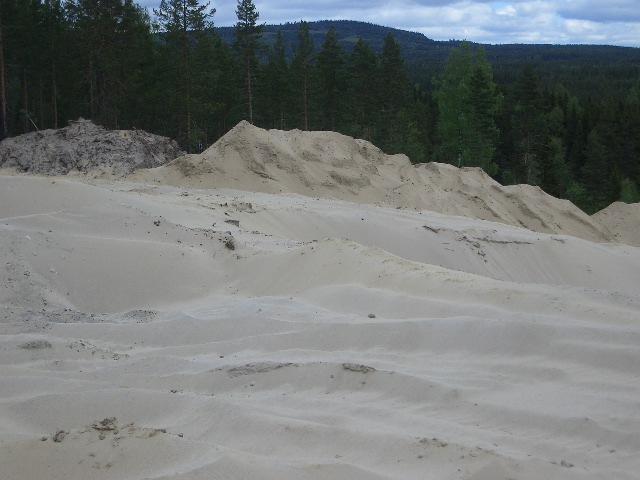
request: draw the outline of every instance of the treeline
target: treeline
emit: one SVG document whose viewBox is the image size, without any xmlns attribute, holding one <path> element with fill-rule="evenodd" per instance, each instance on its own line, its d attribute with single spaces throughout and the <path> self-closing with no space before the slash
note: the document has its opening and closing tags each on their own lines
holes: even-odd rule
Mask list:
<svg viewBox="0 0 640 480">
<path fill-rule="evenodd" d="M 234 44 L 223 43 L 213 25 L 215 9 L 197 0 L 163 0 L 151 15 L 131 0 L 0 0 L 0 136 L 62 126 L 81 115 L 111 128 L 141 128 L 177 139 L 189 151 L 203 150 L 243 118 L 264 128 L 333 130 L 371 141 L 389 153 L 405 152 L 413 162 L 440 161 L 462 166 L 479 166 L 503 183 L 530 183 L 556 196 L 570 199 L 590 213 L 616 200 L 640 201 L 640 80 L 623 96 L 608 96 L 605 83 L 596 96 L 579 98 L 559 84 L 543 83 L 534 68 L 525 68 L 515 77 L 498 85 L 482 50 L 465 44 L 453 51 L 444 72 L 433 81 L 433 88 L 425 90 L 431 79 L 418 84 L 409 80 L 401 49 L 392 35 L 388 35 L 378 55 L 361 38 L 350 52 L 344 52 L 332 28 L 317 46 L 305 22 L 300 22 L 293 57 L 281 34 L 268 46 L 263 42 L 258 13 L 252 0 L 238 0 Z"/>
</svg>

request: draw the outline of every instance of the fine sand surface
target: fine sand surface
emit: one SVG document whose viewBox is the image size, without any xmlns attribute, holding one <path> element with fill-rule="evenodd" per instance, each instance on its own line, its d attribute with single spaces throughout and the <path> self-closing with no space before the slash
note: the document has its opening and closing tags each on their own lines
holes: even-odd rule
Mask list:
<svg viewBox="0 0 640 480">
<path fill-rule="evenodd" d="M 615 202 L 608 207 L 594 214 L 592 218 L 605 228 L 614 233 L 614 240 L 618 242 L 633 245 L 640 246 L 640 203 L 630 204 L 619 202 Z"/>
<path fill-rule="evenodd" d="M 552 197 L 537 187 L 526 185 L 502 186 L 478 168 L 459 168 L 446 164 L 433 163 L 413 165 L 405 155 L 387 155 L 371 143 L 332 132 L 264 130 L 243 121 L 200 155 L 184 155 L 158 168 L 138 171 L 131 176 L 132 180 L 194 188 L 236 188 L 240 190 L 274 193 L 298 193 L 306 196 L 345 200 L 361 203 L 372 203 L 465 216 L 509 224 L 545 233 L 567 234 L 595 241 L 616 240 L 613 234 L 570 202 Z"/>
<path fill-rule="evenodd" d="M 109 181 L 97 183 L 58 177 L 0 176 L 0 476 L 1 480 L 258 479 L 434 479 L 496 480 L 637 479 L 640 471 L 640 247 L 597 242 L 562 233 L 588 225 L 573 235 L 598 237 L 599 225 L 578 214 L 574 227 L 555 215 L 559 227 L 546 234 L 513 226 L 504 217 L 495 222 L 471 218 L 473 211 L 432 213 L 417 203 L 406 209 L 374 205 L 376 197 L 319 194 L 307 197 L 253 186 L 259 193 L 220 189 L 197 190 L 198 182 L 175 178 L 177 186 Z M 140 174 L 137 180 L 162 177 L 158 169 Z"/>
</svg>

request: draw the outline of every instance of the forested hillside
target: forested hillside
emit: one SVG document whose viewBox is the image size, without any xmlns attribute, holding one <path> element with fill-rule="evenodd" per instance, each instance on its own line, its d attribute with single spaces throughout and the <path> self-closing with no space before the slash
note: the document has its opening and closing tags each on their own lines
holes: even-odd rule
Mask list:
<svg viewBox="0 0 640 480">
<path fill-rule="evenodd" d="M 482 46 L 493 69 L 496 80 L 501 83 L 512 83 L 524 65 L 535 65 L 538 74 L 543 82 L 552 83 L 560 81 L 578 95 L 587 97 L 596 93 L 606 81 L 609 94 L 619 95 L 630 87 L 640 73 L 640 49 L 605 45 L 502 44 L 492 45 L 471 44 L 477 47 Z M 335 29 L 338 42 L 345 52 L 350 53 L 361 37 L 377 54 L 381 53 L 387 35 L 392 34 L 400 46 L 410 78 L 428 88 L 433 77 L 442 73 L 452 50 L 464 43 L 458 40 L 444 41 L 435 41 L 422 34 L 368 23 L 348 20 L 325 20 L 309 22 L 310 35 L 315 45 L 321 45 L 330 29 Z M 278 32 L 283 34 L 287 59 L 292 60 L 298 40 L 299 23 L 288 23 L 281 25 L 264 25 L 262 39 L 266 47 L 274 45 Z M 235 40 L 234 27 L 220 27 L 217 31 L 225 43 L 232 45 Z"/>
<path fill-rule="evenodd" d="M 0 0 L 0 136 L 14 135 L 38 129 L 57 128 L 78 117 L 85 116 L 110 128 L 141 128 L 177 139 L 188 151 L 201 151 L 243 118 L 265 128 L 333 130 L 372 141 L 388 153 L 404 152 L 415 162 L 438 161 L 463 166 L 480 166 L 502 183 L 531 183 L 554 195 L 570 199 L 589 212 L 594 211 L 616 200 L 637 201 L 640 178 L 640 49 L 599 46 L 509 45 L 484 47 L 463 42 L 434 42 L 419 34 L 354 22 L 322 22 L 262 26 L 252 0 L 238 0 L 236 28 L 215 28 L 213 7 L 197 0 L 164 0 L 152 16 L 130 0 Z"/>
</svg>

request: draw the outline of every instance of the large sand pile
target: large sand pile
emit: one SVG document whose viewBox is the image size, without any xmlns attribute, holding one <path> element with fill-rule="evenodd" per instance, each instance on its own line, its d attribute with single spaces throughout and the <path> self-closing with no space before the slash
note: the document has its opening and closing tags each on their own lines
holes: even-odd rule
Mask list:
<svg viewBox="0 0 640 480">
<path fill-rule="evenodd" d="M 422 209 L 500 222 L 523 227 L 539 232 L 569 234 L 596 241 L 611 240 L 610 233 L 569 201 L 557 199 L 546 194 L 540 188 L 523 185 L 503 187 L 478 168 L 459 168 L 449 165 L 432 163 L 414 166 L 405 155 L 387 155 L 370 143 L 332 132 L 315 132 L 264 130 L 242 122 L 202 154 L 184 156 L 160 168 L 136 173 L 134 179 L 183 186 L 233 188 L 271 193 L 296 193 L 309 196 L 340 199 L 364 203 L 378 203 L 407 208 Z"/>
<path fill-rule="evenodd" d="M 600 211 L 593 215 L 593 219 L 613 233 L 615 240 L 621 243 L 625 243 L 631 245 L 640 246 L 640 203 L 628 204 L 621 202 L 615 202 L 608 207 Z"/>
<path fill-rule="evenodd" d="M 640 349 L 640 248 L 602 243 L 458 216 L 302 196 L 144 185 L 106 179 L 88 185 L 86 177 L 48 178 L 0 175 L 0 472 L 2 480 L 266 479 L 271 480 L 559 480 L 636 479 L 640 470 Z"/>
<path fill-rule="evenodd" d="M 127 181 L 111 177 L 0 175 L 0 463 L 2 480 L 264 479 L 269 480 L 559 480 L 636 479 L 640 466 L 640 348 L 640 249 L 630 245 L 593 242 L 613 238 L 600 221 L 629 243 L 637 240 L 637 206 L 614 205 L 590 218 L 573 206 L 528 186 L 502 187 L 479 170 L 436 164 L 413 166 L 404 155 L 388 156 L 369 143 L 329 132 L 264 131 L 243 123 L 201 155 L 184 156 L 163 167 L 135 172 Z M 67 171 L 62 161 L 31 161 L 48 172 Z M 104 138 L 92 146 L 81 144 L 82 152 L 104 152 Z"/>
<path fill-rule="evenodd" d="M 139 168 L 149 168 L 156 167 L 176 158 L 182 154 L 176 142 L 170 139 L 139 130 L 108 130 L 87 120 L 81 119 L 62 129 L 34 132 L 6 139 L 0 142 L 0 168 L 16 169 L 18 171 L 50 175 L 62 175 L 75 171 L 79 172 L 106 173 L 122 176 L 130 173 Z"/>
</svg>

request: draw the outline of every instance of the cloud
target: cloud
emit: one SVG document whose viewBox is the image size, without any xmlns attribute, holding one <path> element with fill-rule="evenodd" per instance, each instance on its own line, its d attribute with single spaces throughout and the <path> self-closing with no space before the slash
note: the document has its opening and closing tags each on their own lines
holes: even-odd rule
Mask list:
<svg viewBox="0 0 640 480">
<path fill-rule="evenodd" d="M 598 23 L 621 22 L 640 22 L 640 2 L 637 0 L 608 0 L 604 1 L 594 0 L 568 0 L 563 2 L 557 2 L 561 4 L 558 10 L 558 14 L 566 19 L 589 20 Z"/>
<path fill-rule="evenodd" d="M 260 13 L 260 21 L 268 23 L 282 23 L 288 21 L 330 19 L 344 19 L 359 20 L 417 31 L 437 40 L 462 39 L 490 43 L 592 43 L 640 46 L 640 9 L 639 0 L 454 0 L 256 0 L 256 5 Z M 236 0 L 220 0 L 211 2 L 217 10 L 214 22 L 218 25 L 234 25 Z M 159 0 L 143 0 L 139 2 L 150 8 L 157 7 Z"/>
</svg>

